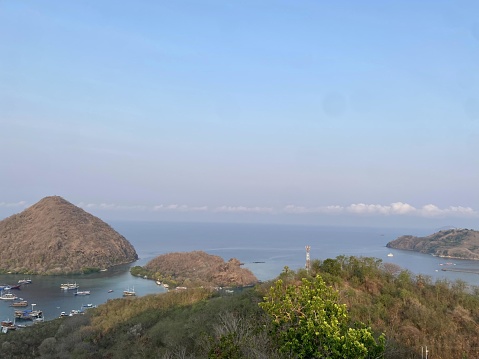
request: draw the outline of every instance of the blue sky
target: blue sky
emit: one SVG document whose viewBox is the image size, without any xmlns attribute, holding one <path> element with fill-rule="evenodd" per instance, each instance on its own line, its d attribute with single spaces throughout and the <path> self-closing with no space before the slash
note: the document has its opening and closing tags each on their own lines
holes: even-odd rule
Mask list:
<svg viewBox="0 0 479 359">
<path fill-rule="evenodd" d="M 479 4 L 475 1 L 98 1 L 12 1 L 0 1 L 0 219 L 18 212 L 48 195 L 58 195 L 104 219 L 244 221 L 356 225 L 452 225 L 476 228 L 479 220 L 479 42 Z"/>
</svg>

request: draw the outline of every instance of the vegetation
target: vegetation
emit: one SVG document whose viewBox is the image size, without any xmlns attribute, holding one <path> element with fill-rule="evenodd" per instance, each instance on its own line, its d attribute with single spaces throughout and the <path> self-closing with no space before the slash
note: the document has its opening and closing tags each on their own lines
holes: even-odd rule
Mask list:
<svg viewBox="0 0 479 359">
<path fill-rule="evenodd" d="M 331 287 L 327 286 L 321 277 L 318 275 L 311 280 L 304 278 L 300 284 L 285 285 L 281 279 L 275 282 L 264 302 L 259 304 L 273 319 L 273 334 L 277 341 L 281 352 L 287 353 L 291 356 L 301 358 L 381 358 L 384 351 L 384 336 L 379 336 L 377 344 L 370 329 L 371 328 L 350 328 L 346 305 L 338 303 L 338 293 Z"/>
<path fill-rule="evenodd" d="M 2 358 L 264 358 L 310 358 L 337 357 L 371 358 L 382 353 L 386 359 L 421 359 L 421 348 L 428 347 L 430 358 L 479 358 L 479 289 L 469 287 L 462 281 L 450 282 L 442 280 L 434 282 L 427 276 L 415 275 L 392 264 L 384 264 L 378 259 L 341 256 L 323 261 L 313 260 L 309 272 L 303 269 L 293 271 L 286 267 L 275 282 L 262 284 L 238 294 L 221 296 L 216 292 L 198 288 L 142 297 L 111 300 L 86 314 L 50 321 L 0 336 Z"/>
</svg>

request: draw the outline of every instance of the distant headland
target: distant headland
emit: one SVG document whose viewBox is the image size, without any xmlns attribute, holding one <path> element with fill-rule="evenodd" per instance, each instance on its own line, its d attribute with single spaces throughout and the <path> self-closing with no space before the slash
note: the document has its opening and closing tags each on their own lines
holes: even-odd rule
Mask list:
<svg viewBox="0 0 479 359">
<path fill-rule="evenodd" d="M 428 236 L 422 237 L 418 237 L 410 235 L 404 235 L 386 244 L 386 247 L 390 248 L 408 250 L 433 255 L 438 257 L 475 260 L 479 260 L 479 232 L 471 229 L 461 229 L 456 228 L 452 229 L 441 230 Z"/>
</svg>

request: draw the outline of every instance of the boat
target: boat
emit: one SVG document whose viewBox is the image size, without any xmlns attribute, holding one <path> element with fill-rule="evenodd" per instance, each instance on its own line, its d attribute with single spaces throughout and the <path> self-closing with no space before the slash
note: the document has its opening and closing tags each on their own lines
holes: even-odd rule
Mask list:
<svg viewBox="0 0 479 359">
<path fill-rule="evenodd" d="M 69 314 L 69 316 L 73 316 L 75 315 L 82 314 L 84 313 L 80 310 L 78 310 L 72 309 Z"/>
<path fill-rule="evenodd" d="M 22 284 L 16 284 L 18 285 L 12 285 L 8 287 L 11 289 L 20 289 L 21 285 Z"/>
<path fill-rule="evenodd" d="M 32 282 L 32 280 L 30 279 L 22 279 L 18 281 L 18 284 L 31 284 Z"/>
<path fill-rule="evenodd" d="M 393 257 L 393 255 L 394 254 L 390 253 L 386 256 L 391 257 Z"/>
<path fill-rule="evenodd" d="M 107 293 L 112 293 L 114 291 L 111 289 L 107 291 L 109 292 Z"/>
<path fill-rule="evenodd" d="M 63 290 L 74 290 L 79 288 L 79 285 L 76 283 L 64 283 L 60 285 L 60 288 Z"/>
<path fill-rule="evenodd" d="M 1 330 L 1 332 L 6 334 L 7 332 L 11 330 L 15 330 L 16 328 L 15 323 L 9 320 L 5 320 L 0 322 Z"/>
<path fill-rule="evenodd" d="M 90 291 L 78 291 L 73 294 L 75 295 L 90 295 Z"/>
<path fill-rule="evenodd" d="M 130 290 L 130 289 L 123 291 L 123 296 L 136 296 L 136 292 L 134 291 L 134 287 L 133 289 Z"/>
<path fill-rule="evenodd" d="M 96 305 L 94 305 L 91 303 L 83 305 L 82 304 L 82 309 L 87 309 L 96 308 Z"/>
<path fill-rule="evenodd" d="M 16 319 L 23 320 L 42 321 L 43 319 L 43 312 L 39 310 L 15 310 L 14 314 Z"/>
<path fill-rule="evenodd" d="M 8 292 L 6 293 L 5 294 L 2 290 L 0 296 L 0 300 L 14 300 L 18 298 L 18 297 L 13 294 Z"/>
<path fill-rule="evenodd" d="M 22 301 L 13 302 L 10 306 L 15 307 L 24 307 L 28 306 L 28 302 L 24 300 L 20 300 Z"/>
</svg>

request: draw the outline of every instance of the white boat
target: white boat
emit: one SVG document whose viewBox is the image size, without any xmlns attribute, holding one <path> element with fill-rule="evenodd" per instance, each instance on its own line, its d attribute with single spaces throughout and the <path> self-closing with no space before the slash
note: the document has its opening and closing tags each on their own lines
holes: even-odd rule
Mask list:
<svg viewBox="0 0 479 359">
<path fill-rule="evenodd" d="M 13 294 L 8 292 L 6 293 L 5 293 L 2 291 L 0 295 L 0 300 L 12 300 L 12 301 L 17 299 L 18 297 Z"/>
<path fill-rule="evenodd" d="M 18 284 L 31 284 L 32 282 L 32 280 L 30 279 L 22 279 L 18 281 Z"/>
<path fill-rule="evenodd" d="M 134 291 L 134 287 L 133 289 L 130 289 L 123 291 L 123 296 L 136 296 L 136 292 Z"/>
<path fill-rule="evenodd" d="M 60 285 L 60 288 L 63 290 L 74 290 L 79 288 L 79 285 L 76 283 L 64 283 Z"/>
<path fill-rule="evenodd" d="M 391 257 L 393 257 L 393 255 L 394 254 L 390 253 L 386 256 Z"/>
<path fill-rule="evenodd" d="M 78 291 L 73 294 L 75 295 L 90 295 L 90 291 Z"/>
</svg>

